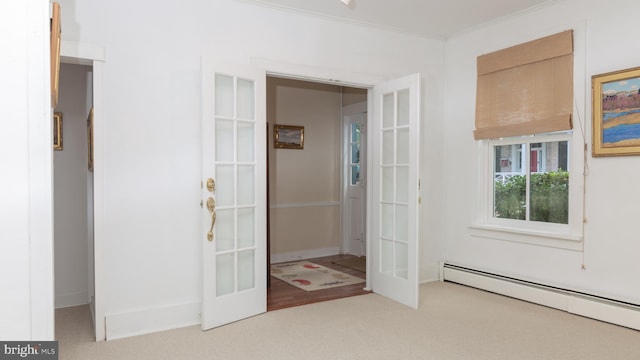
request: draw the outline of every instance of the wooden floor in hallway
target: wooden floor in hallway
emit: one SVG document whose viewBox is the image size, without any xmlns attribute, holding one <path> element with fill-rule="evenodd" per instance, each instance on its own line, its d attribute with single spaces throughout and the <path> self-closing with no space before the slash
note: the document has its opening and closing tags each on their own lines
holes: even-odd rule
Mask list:
<svg viewBox="0 0 640 360">
<path fill-rule="evenodd" d="M 372 292 L 364 290 L 365 283 L 356 284 L 322 290 L 310 291 L 305 291 L 276 278 L 271 276 L 271 285 L 267 290 L 267 310 L 270 311 L 314 303 L 342 298 L 359 295 L 368 294 Z M 332 256 L 310 259 L 304 259 L 314 263 L 358 277 L 365 279 L 367 273 L 332 263 L 335 261 L 350 258 L 356 258 L 352 255 L 336 255 Z"/>
</svg>

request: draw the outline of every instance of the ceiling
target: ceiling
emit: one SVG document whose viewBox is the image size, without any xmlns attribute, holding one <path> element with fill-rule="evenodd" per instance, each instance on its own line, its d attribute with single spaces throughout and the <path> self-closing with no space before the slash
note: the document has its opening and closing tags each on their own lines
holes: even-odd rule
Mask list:
<svg viewBox="0 0 640 360">
<path fill-rule="evenodd" d="M 549 4 L 560 0 L 352 0 L 350 5 L 346 6 L 339 0 L 243 0 L 247 2 L 301 12 L 374 27 L 414 34 L 429 38 L 444 39 L 462 31 L 532 8 Z"/>
</svg>

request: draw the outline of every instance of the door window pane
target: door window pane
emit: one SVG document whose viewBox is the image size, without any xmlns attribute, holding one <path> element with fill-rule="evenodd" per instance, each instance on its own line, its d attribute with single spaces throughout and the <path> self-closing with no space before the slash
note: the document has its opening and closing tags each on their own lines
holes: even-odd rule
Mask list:
<svg viewBox="0 0 640 360">
<path fill-rule="evenodd" d="M 253 205 L 255 202 L 255 176 L 254 165 L 250 166 L 238 166 L 238 190 L 237 199 L 238 205 Z"/>
<path fill-rule="evenodd" d="M 396 164 L 408 164 L 409 160 L 409 129 L 407 128 L 397 129 L 397 140 L 396 144 L 397 148 L 397 155 Z"/>
<path fill-rule="evenodd" d="M 383 96 L 383 100 L 382 107 L 383 105 L 382 114 L 382 128 L 391 128 L 395 125 L 394 112 L 395 107 L 394 98 L 394 94 L 390 93 Z"/>
<path fill-rule="evenodd" d="M 381 149 L 382 153 L 382 165 L 390 165 L 394 164 L 395 152 L 394 133 L 393 129 L 388 131 L 383 131 L 382 136 L 382 145 Z"/>
<path fill-rule="evenodd" d="M 232 253 L 230 254 L 224 254 L 216 256 L 216 296 L 222 296 L 233 293 L 235 289 L 235 282 L 234 275 L 235 267 L 234 254 Z"/>
<path fill-rule="evenodd" d="M 215 112 L 216 116 L 233 117 L 233 101 L 234 94 L 233 77 L 219 74 L 215 74 Z"/>
<path fill-rule="evenodd" d="M 249 80 L 239 79 L 237 81 L 237 117 L 241 119 L 246 119 L 253 120 L 255 117 L 255 110 L 254 87 L 254 82 Z"/>
<path fill-rule="evenodd" d="M 238 291 L 241 291 L 255 288 L 255 253 L 253 249 L 248 251 L 243 251 L 238 253 Z"/>
<path fill-rule="evenodd" d="M 393 241 L 389 241 L 387 240 L 381 239 L 380 244 L 380 273 L 392 275 L 393 271 Z"/>
<path fill-rule="evenodd" d="M 396 169 L 396 176 L 397 186 L 395 186 L 396 196 L 396 202 L 401 203 L 408 203 L 408 197 L 409 179 L 408 170 L 409 170 L 408 166 L 397 166 Z"/>
<path fill-rule="evenodd" d="M 234 213 L 234 209 L 228 210 L 216 210 L 215 238 L 214 240 L 216 247 L 216 251 L 220 252 L 234 249 L 235 228 Z"/>
<path fill-rule="evenodd" d="M 238 137 L 237 160 L 240 162 L 254 162 L 255 151 L 254 147 L 255 141 L 254 131 L 255 125 L 254 123 L 246 122 L 238 122 Z"/>
<path fill-rule="evenodd" d="M 398 92 L 398 126 L 405 126 L 409 125 L 410 110 L 409 103 L 409 88 Z"/>
<path fill-rule="evenodd" d="M 396 242 L 395 245 L 395 276 L 400 278 L 407 279 L 408 277 L 408 245 L 404 243 Z"/>
<path fill-rule="evenodd" d="M 353 165 L 355 166 L 351 166 L 351 185 L 359 185 L 360 183 L 360 165 Z"/>
<path fill-rule="evenodd" d="M 255 212 L 254 208 L 249 208 L 245 209 L 238 209 L 238 248 L 242 248 L 251 247 L 255 246 Z"/>
<path fill-rule="evenodd" d="M 220 162 L 230 162 L 234 159 L 233 155 L 234 141 L 233 143 L 234 135 L 234 122 L 230 120 L 225 120 L 217 119 L 215 126 L 216 160 Z"/>
<path fill-rule="evenodd" d="M 358 123 L 352 123 L 351 126 L 351 142 L 358 143 L 360 142 L 361 134 L 361 125 Z"/>
<path fill-rule="evenodd" d="M 360 162 L 360 144 L 352 144 L 351 147 L 351 162 L 354 164 L 356 164 Z"/>
<path fill-rule="evenodd" d="M 382 204 L 381 209 L 381 237 L 388 239 L 393 239 L 394 233 L 394 206 L 387 204 Z"/>
<path fill-rule="evenodd" d="M 216 199 L 216 203 L 218 207 L 233 206 L 234 204 L 235 186 L 235 171 L 233 165 L 218 165 L 216 168 L 216 189 L 215 193 Z"/>
</svg>

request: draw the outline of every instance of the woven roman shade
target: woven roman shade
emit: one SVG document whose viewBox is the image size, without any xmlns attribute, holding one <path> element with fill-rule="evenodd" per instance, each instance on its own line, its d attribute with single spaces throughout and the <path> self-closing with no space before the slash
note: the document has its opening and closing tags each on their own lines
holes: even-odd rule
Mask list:
<svg viewBox="0 0 640 360">
<path fill-rule="evenodd" d="M 494 139 L 504 137 L 535 134 L 572 129 L 571 117 L 573 105 L 573 30 L 564 32 L 484 55 L 477 57 L 477 89 L 475 130 L 474 139 Z"/>
</svg>

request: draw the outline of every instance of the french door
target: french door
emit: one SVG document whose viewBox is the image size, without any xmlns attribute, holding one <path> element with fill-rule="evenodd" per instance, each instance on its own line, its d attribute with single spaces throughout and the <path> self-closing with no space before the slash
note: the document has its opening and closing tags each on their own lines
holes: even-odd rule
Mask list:
<svg viewBox="0 0 640 360">
<path fill-rule="evenodd" d="M 377 85 L 372 90 L 373 115 L 370 130 L 370 151 L 372 158 L 369 169 L 371 173 L 370 190 L 368 233 L 372 255 L 371 274 L 373 291 L 414 308 L 418 308 L 418 255 L 419 149 L 419 107 L 420 102 L 419 73 Z"/>
<path fill-rule="evenodd" d="M 203 276 L 202 329 L 206 330 L 261 313 L 266 312 L 266 176 L 266 72 L 251 67 L 216 63 L 208 59 L 202 59 L 202 117 L 202 232 Z M 372 92 L 374 115 L 369 132 L 372 172 L 369 176 L 371 185 L 368 189 L 369 241 L 373 255 L 369 269 L 373 269 L 371 280 L 374 291 L 410 306 L 417 307 L 418 287 L 417 268 L 418 246 L 417 220 L 419 75 L 411 76 L 375 86 Z"/>
<path fill-rule="evenodd" d="M 265 312 L 266 305 L 266 155 L 264 150 L 266 146 L 266 77 L 264 72 L 253 68 L 227 64 L 218 64 L 203 58 L 202 69 L 203 73 L 202 174 L 202 205 L 203 283 L 202 326 L 204 330 Z"/>
</svg>

